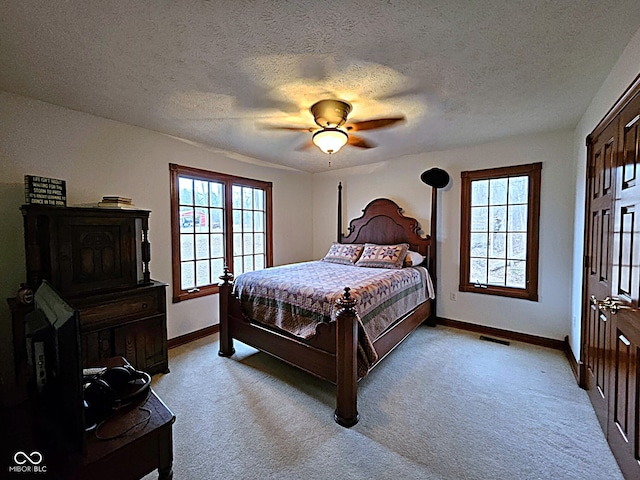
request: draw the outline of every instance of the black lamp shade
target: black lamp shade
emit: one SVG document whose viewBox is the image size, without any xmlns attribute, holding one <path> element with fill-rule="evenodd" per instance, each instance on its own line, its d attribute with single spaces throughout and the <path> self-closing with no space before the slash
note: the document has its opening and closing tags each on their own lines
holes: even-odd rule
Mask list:
<svg viewBox="0 0 640 480">
<path fill-rule="evenodd" d="M 431 168 L 421 174 L 420 178 L 422 182 L 435 188 L 444 188 L 449 182 L 450 178 L 449 174 L 445 171 L 439 168 Z"/>
</svg>

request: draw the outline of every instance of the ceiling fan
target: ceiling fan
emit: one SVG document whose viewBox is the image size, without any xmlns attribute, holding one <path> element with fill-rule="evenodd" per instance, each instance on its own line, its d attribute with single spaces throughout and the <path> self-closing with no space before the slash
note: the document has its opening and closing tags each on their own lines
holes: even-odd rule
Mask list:
<svg viewBox="0 0 640 480">
<path fill-rule="evenodd" d="M 374 148 L 376 144 L 350 133 L 387 127 L 406 120 L 404 116 L 374 119 L 347 123 L 347 117 L 352 108 L 350 104 L 342 100 L 330 99 L 325 99 L 317 102 L 309 108 L 318 127 L 294 127 L 280 126 L 268 127 L 273 129 L 314 132 L 311 141 L 302 146 L 299 151 L 315 145 L 325 153 L 330 154 L 336 153 L 346 144 L 351 146 L 365 149 Z"/>
</svg>

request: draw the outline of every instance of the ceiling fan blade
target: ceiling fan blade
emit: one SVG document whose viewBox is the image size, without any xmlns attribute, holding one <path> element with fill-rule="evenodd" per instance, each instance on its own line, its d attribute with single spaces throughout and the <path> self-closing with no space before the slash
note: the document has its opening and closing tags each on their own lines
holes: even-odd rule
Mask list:
<svg viewBox="0 0 640 480">
<path fill-rule="evenodd" d="M 404 116 L 399 117 L 381 118 L 357 122 L 353 122 L 349 124 L 345 127 L 348 131 L 359 131 L 368 130 L 387 127 L 406 120 Z"/>
<path fill-rule="evenodd" d="M 299 146 L 294 150 L 299 151 L 301 151 L 308 150 L 313 147 L 314 147 L 314 144 L 312 140 L 310 140 Z"/>
<path fill-rule="evenodd" d="M 261 130 L 262 129 L 269 130 L 278 130 L 295 131 L 308 132 L 312 132 L 318 128 L 308 127 L 277 126 L 265 125 L 260 125 Z"/>
<path fill-rule="evenodd" d="M 353 135 L 350 134 L 347 143 L 348 145 L 365 149 L 374 148 L 377 146 L 374 143 L 364 139 L 364 138 Z"/>
</svg>

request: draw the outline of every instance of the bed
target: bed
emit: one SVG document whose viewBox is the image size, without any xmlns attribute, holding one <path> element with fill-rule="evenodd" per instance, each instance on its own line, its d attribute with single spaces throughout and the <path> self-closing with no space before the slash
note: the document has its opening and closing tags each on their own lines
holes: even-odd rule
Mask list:
<svg viewBox="0 0 640 480">
<path fill-rule="evenodd" d="M 431 206 L 431 235 L 422 237 L 417 219 L 404 216 L 400 207 L 390 199 L 380 198 L 372 201 L 364 208 L 362 216 L 350 221 L 348 235 L 342 235 L 342 187 L 338 186 L 338 238 L 323 260 L 283 266 L 242 274 L 235 281 L 226 267 L 220 286 L 220 340 L 219 355 L 227 357 L 234 355 L 233 341 L 237 340 L 267 353 L 336 385 L 335 421 L 345 427 L 351 427 L 359 421 L 357 406 L 357 383 L 414 330 L 424 322 L 435 326 L 435 296 L 433 290 L 436 253 L 431 240 L 435 235 L 437 201 L 434 187 Z M 403 257 L 404 245 L 415 262 L 423 259 L 421 264 L 408 266 L 404 262 L 401 268 L 380 268 L 380 254 L 382 246 L 400 248 L 395 253 Z M 350 248 L 362 248 L 355 261 L 339 261 Z"/>
</svg>

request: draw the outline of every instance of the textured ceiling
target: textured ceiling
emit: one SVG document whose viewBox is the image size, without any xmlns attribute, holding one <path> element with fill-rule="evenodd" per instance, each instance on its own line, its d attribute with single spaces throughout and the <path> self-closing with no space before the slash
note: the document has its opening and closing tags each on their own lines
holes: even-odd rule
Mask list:
<svg viewBox="0 0 640 480">
<path fill-rule="evenodd" d="M 178 0 L 174 1 L 4 0 L 0 12 L 0 89 L 172 135 L 188 141 L 311 172 L 344 167 L 371 163 L 403 155 L 462 146 L 512 135 L 574 127 L 633 34 L 640 28 L 640 4 L 639 0 L 599 1 L 576 0 L 530 1 L 503 0 L 383 1 L 362 0 L 320 1 Z M 407 122 L 387 129 L 361 132 L 361 136 L 379 146 L 369 150 L 347 147 L 330 157 L 315 149 L 297 151 L 312 135 L 307 132 L 265 130 L 266 125 L 313 126 L 313 119 L 308 109 L 317 100 L 330 97 L 347 100 L 354 108 L 348 120 L 364 120 L 382 116 L 405 115 Z"/>
</svg>

